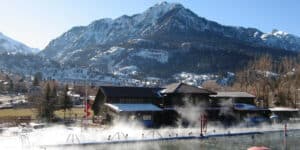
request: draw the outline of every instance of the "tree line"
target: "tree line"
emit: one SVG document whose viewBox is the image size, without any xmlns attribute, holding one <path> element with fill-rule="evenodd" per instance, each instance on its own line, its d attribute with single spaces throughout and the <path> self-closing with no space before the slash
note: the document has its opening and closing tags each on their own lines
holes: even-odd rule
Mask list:
<svg viewBox="0 0 300 150">
<path fill-rule="evenodd" d="M 42 120 L 49 122 L 53 121 L 56 119 L 54 113 L 55 110 L 58 110 L 63 109 L 64 113 L 64 120 L 66 115 L 67 110 L 69 110 L 73 107 L 73 103 L 71 99 L 68 95 L 69 88 L 67 84 L 62 88 L 59 87 L 57 82 L 55 80 L 49 81 L 45 81 L 41 82 L 41 76 L 38 72 L 34 77 L 32 86 L 29 90 L 28 95 L 28 100 L 36 110 L 37 112 L 37 117 Z"/>
<path fill-rule="evenodd" d="M 300 55 L 297 57 L 284 57 L 279 59 L 275 59 L 268 55 L 264 55 L 256 59 L 249 63 L 249 65 L 240 71 L 237 72 L 235 81 L 231 88 L 235 90 L 244 91 L 254 94 L 257 98 L 257 105 L 265 107 L 281 106 L 296 107 L 300 102 L 298 102 L 300 95 Z"/>
</svg>

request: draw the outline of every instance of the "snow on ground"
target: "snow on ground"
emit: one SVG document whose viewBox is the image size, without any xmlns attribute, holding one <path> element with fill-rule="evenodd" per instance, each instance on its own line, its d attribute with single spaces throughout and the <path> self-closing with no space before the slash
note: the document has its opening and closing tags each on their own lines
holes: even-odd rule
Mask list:
<svg viewBox="0 0 300 150">
<path fill-rule="evenodd" d="M 73 60 L 77 58 L 73 56 L 76 55 L 76 54 L 81 52 L 84 50 L 80 49 L 76 49 L 78 50 L 75 50 L 71 52 L 66 55 L 65 54 L 60 52 L 58 55 L 58 58 L 60 58 L 59 62 L 67 62 L 67 61 L 72 59 Z M 78 57 L 77 59 L 79 59 Z"/>
<path fill-rule="evenodd" d="M 128 40 L 129 43 L 134 44 L 140 45 L 145 44 L 154 44 L 154 42 L 150 40 L 137 38 L 138 39 L 132 39 Z"/>
<path fill-rule="evenodd" d="M 108 58 L 114 56 L 116 56 L 120 54 L 127 49 L 124 48 L 115 46 L 113 47 L 112 47 L 109 49 L 105 51 L 103 51 L 99 50 L 95 56 L 89 59 L 92 61 L 98 61 L 102 59 Z"/>
<path fill-rule="evenodd" d="M 278 77 L 279 75 L 279 74 L 269 71 L 256 70 L 257 73 L 265 76 L 266 77 Z"/>
<path fill-rule="evenodd" d="M 133 53 L 133 56 L 138 56 L 143 58 L 152 59 L 153 59 L 161 63 L 167 63 L 168 61 L 169 56 L 167 51 L 162 50 L 150 49 L 138 49 L 136 53 Z"/>
<path fill-rule="evenodd" d="M 137 66 L 124 66 L 126 67 L 119 68 L 115 71 L 112 73 L 115 75 L 127 76 L 130 75 L 135 75 L 137 74 L 139 69 L 138 68 Z"/>
<path fill-rule="evenodd" d="M 203 74 L 201 75 L 192 73 L 183 72 L 173 75 L 173 78 L 178 81 L 181 82 L 191 85 L 197 86 L 201 85 L 204 81 L 214 79 L 215 79 L 219 76 L 208 74 Z"/>
</svg>

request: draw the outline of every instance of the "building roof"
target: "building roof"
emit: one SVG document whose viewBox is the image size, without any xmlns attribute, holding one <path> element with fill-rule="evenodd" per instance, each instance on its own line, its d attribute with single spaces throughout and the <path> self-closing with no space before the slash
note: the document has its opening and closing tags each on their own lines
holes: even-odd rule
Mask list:
<svg viewBox="0 0 300 150">
<path fill-rule="evenodd" d="M 146 112 L 153 111 L 163 111 L 162 109 L 152 104 L 130 104 L 114 103 L 105 103 L 105 105 L 117 112 L 139 112 L 148 111 Z"/>
<path fill-rule="evenodd" d="M 206 95 L 216 94 L 215 92 L 202 88 L 201 88 L 194 86 L 183 83 L 172 83 L 174 84 L 170 84 L 164 87 L 164 89 L 160 92 L 166 94 L 172 93 L 176 93 L 193 94 L 208 94 Z"/>
<path fill-rule="evenodd" d="M 272 107 L 274 108 L 269 108 L 270 111 L 274 112 L 279 111 L 283 111 L 288 112 L 286 111 L 291 112 L 300 112 L 300 110 L 297 108 L 282 107 Z"/>
<path fill-rule="evenodd" d="M 217 94 L 215 95 L 211 95 L 211 97 L 224 98 L 224 97 L 229 98 L 255 98 L 255 96 L 246 92 L 217 92 Z"/>
<path fill-rule="evenodd" d="M 160 98 L 161 96 L 159 92 L 161 89 L 162 88 L 157 88 L 139 87 L 130 87 L 112 86 L 100 86 L 100 89 L 106 97 L 121 98 Z"/>
<path fill-rule="evenodd" d="M 247 104 L 243 103 L 234 103 L 234 107 L 232 107 L 236 110 L 245 111 L 269 111 L 269 109 L 265 108 L 260 108 L 254 105 Z"/>
</svg>

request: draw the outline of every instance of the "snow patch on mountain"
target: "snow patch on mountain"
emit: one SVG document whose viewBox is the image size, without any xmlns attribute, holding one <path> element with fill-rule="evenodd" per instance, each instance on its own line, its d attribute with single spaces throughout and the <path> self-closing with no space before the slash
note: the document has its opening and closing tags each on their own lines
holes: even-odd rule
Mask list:
<svg viewBox="0 0 300 150">
<path fill-rule="evenodd" d="M 139 70 L 140 69 L 136 66 L 124 66 L 126 67 L 119 68 L 113 72 L 114 75 L 125 76 L 137 75 Z"/>
<path fill-rule="evenodd" d="M 260 38 L 262 39 L 265 44 L 271 47 L 277 48 L 281 48 L 287 50 L 300 51 L 300 37 L 293 35 L 283 31 L 280 31 L 275 29 L 270 33 L 268 33 L 262 34 Z"/>
<path fill-rule="evenodd" d="M 75 50 L 71 52 L 66 55 L 66 54 L 61 53 L 57 56 L 60 58 L 58 62 L 62 63 L 67 62 L 67 61 L 72 59 L 73 61 L 76 60 L 81 59 L 77 56 L 74 56 L 78 53 L 83 52 L 83 50 L 82 49 L 79 49 Z"/>
<path fill-rule="evenodd" d="M 136 53 L 133 53 L 133 56 L 136 56 L 148 59 L 152 59 L 157 61 L 161 63 L 167 63 L 168 61 L 169 56 L 167 51 L 154 49 L 138 49 Z"/>
<path fill-rule="evenodd" d="M 146 21 L 146 23 L 155 24 L 158 18 L 169 11 L 174 9 L 175 8 L 183 8 L 182 4 L 174 3 L 160 2 L 162 3 L 158 3 L 148 9 L 141 14 L 134 16 L 134 20 L 138 22 Z"/>
<path fill-rule="evenodd" d="M 110 49 L 106 50 L 102 51 L 104 50 L 98 50 L 96 55 L 89 59 L 92 61 L 98 61 L 102 59 L 106 59 L 111 58 L 114 56 L 118 56 L 119 55 L 127 49 L 121 47 L 115 46 L 111 47 Z"/>
<path fill-rule="evenodd" d="M 184 72 L 180 72 L 182 73 L 178 73 L 174 75 L 173 76 L 173 77 L 176 81 L 185 83 L 191 85 L 199 86 L 200 85 L 205 81 L 215 79 L 219 77 L 217 75 L 207 74 L 199 74 Z"/>
</svg>

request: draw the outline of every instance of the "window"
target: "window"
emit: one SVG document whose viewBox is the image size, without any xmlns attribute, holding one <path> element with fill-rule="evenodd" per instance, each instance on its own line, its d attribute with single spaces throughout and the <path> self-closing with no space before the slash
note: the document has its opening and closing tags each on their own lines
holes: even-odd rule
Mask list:
<svg viewBox="0 0 300 150">
<path fill-rule="evenodd" d="M 143 120 L 152 120 L 152 116 L 150 115 L 143 115 Z"/>
</svg>

